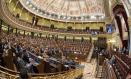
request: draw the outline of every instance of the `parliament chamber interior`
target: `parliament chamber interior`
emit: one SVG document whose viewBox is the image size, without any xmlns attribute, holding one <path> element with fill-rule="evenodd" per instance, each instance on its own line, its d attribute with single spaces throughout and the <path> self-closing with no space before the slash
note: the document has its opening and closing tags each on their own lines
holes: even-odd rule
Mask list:
<svg viewBox="0 0 131 79">
<path fill-rule="evenodd" d="M 0 0 L 0 79 L 131 79 L 131 0 Z"/>
</svg>

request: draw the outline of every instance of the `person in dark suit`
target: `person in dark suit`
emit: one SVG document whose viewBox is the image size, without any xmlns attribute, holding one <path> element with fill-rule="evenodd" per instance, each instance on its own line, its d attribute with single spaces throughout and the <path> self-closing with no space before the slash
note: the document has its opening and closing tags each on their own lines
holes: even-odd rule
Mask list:
<svg viewBox="0 0 131 79">
<path fill-rule="evenodd" d="M 28 71 L 28 67 L 27 69 L 26 64 L 24 61 L 21 57 L 22 57 L 22 54 L 20 52 L 17 56 L 16 65 L 17 70 L 20 72 L 20 77 L 23 79 L 28 79 L 28 73 L 27 75 Z"/>
<path fill-rule="evenodd" d="M 3 58 L 4 46 L 4 45 L 1 39 L 0 40 L 0 64 L 1 66 L 5 66 L 4 59 Z"/>
<path fill-rule="evenodd" d="M 1 39 L 0 40 L 0 54 L 2 57 L 4 49 L 4 45 Z"/>
<path fill-rule="evenodd" d="M 4 60 L 2 56 L 0 56 L 0 65 L 4 67 L 5 65 L 5 64 Z"/>
<path fill-rule="evenodd" d="M 26 63 L 30 63 L 28 54 L 26 50 L 22 50 L 24 51 L 21 53 L 23 53 L 23 57 L 22 58 Z"/>
</svg>

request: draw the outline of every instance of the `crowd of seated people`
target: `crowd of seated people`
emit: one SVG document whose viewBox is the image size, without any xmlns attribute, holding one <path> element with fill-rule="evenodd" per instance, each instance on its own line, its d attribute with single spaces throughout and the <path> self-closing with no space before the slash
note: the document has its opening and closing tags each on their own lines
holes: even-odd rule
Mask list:
<svg viewBox="0 0 131 79">
<path fill-rule="evenodd" d="M 109 59 L 108 65 L 109 63 L 112 67 L 114 71 L 117 78 L 118 79 L 130 79 L 131 77 L 131 61 L 130 63 L 131 59 L 128 55 L 127 55 L 122 52 L 123 51 L 119 52 L 118 50 L 113 51 L 115 50 L 109 51 L 110 50 L 104 52 L 105 54 L 103 56 L 108 59 Z"/>
<path fill-rule="evenodd" d="M 78 51 L 87 55 L 89 50 L 88 44 L 90 46 L 92 45 L 88 42 L 87 42 L 79 43 L 81 42 L 76 43 L 72 41 L 72 43 L 70 40 L 66 42 L 65 42 L 62 40 L 58 40 L 56 41 L 53 39 L 44 38 L 36 37 L 33 38 L 29 36 L 26 36 L 10 33 L 11 34 L 1 33 L 0 48 L 0 55 L 1 53 L 0 61 L 0 65 L 6 67 L 8 67 L 5 65 L 9 64 L 5 61 L 4 60 L 4 56 L 7 54 L 12 54 L 9 51 L 13 52 L 13 57 L 12 59 L 14 64 L 15 64 L 17 71 L 19 71 L 21 73 L 21 77 L 23 78 L 28 76 L 27 73 L 39 73 L 39 71 L 36 66 L 40 64 L 41 62 L 41 60 L 47 61 L 52 64 L 53 63 L 55 64 L 57 62 L 59 63 L 64 63 L 64 67 L 67 68 L 63 70 L 69 70 L 71 68 L 75 68 L 76 64 L 76 63 L 73 58 L 67 56 L 72 52 L 68 52 L 68 54 L 67 55 L 67 51 L 73 51 Z M 64 53 L 65 57 L 64 61 L 61 60 L 62 56 L 62 53 Z M 61 52 L 58 50 L 66 51 L 66 52 Z M 81 45 L 81 48 L 78 49 L 79 45 Z M 66 46 L 64 47 L 62 47 L 63 46 L 61 45 Z M 59 48 L 60 46 L 63 48 Z M 55 63 L 54 61 L 56 61 Z M 81 55 L 82 57 L 82 54 Z"/>
<path fill-rule="evenodd" d="M 82 42 L 78 40 L 75 40 L 75 42 L 72 40 L 67 40 L 65 41 L 61 39 L 60 39 L 58 40 L 57 41 L 58 45 L 63 52 L 64 52 L 64 56 L 67 57 L 74 59 L 78 59 L 80 61 L 85 60 L 83 61 L 87 61 L 84 59 L 87 58 L 89 51 L 90 50 L 92 45 L 91 44 L 89 41 L 84 41 Z"/>
<path fill-rule="evenodd" d="M 113 68 L 115 72 L 117 78 L 120 79 L 126 79 L 127 77 L 127 76 L 131 75 L 131 70 L 128 64 L 126 63 L 120 58 L 116 55 L 113 55 L 113 56 L 110 61 Z M 127 59 L 126 57 L 125 59 Z M 130 62 L 129 60 L 128 62 Z M 129 77 L 129 79 L 130 79 L 130 78 Z"/>
<path fill-rule="evenodd" d="M 123 51 L 123 53 L 122 52 L 119 52 L 116 54 L 116 58 L 115 58 L 117 62 L 119 62 L 120 65 L 119 66 L 122 66 L 120 67 L 121 68 L 121 70 L 123 69 L 123 71 L 121 71 L 121 74 L 126 75 L 127 76 L 129 74 L 131 75 L 131 62 L 130 61 L 131 61 L 131 58 L 127 55 L 127 51 L 124 49 L 125 51 Z M 125 52 L 126 51 L 126 53 Z M 123 73 L 122 73 L 123 72 Z"/>
<path fill-rule="evenodd" d="M 99 55 L 98 58 L 99 62 L 100 60 L 99 65 L 103 65 L 103 70 L 104 68 L 103 73 L 105 74 L 103 74 L 105 78 L 110 79 L 130 79 L 131 77 L 131 59 L 127 54 L 128 51 L 124 48 L 123 48 L 120 50 L 119 51 L 116 47 L 115 50 L 107 49 L 101 49 L 97 47 L 95 47 L 94 50 L 95 54 Z M 103 61 L 107 61 L 106 63 Z"/>
<path fill-rule="evenodd" d="M 3 66 L 5 65 L 3 61 L 3 59 L 2 55 L 4 51 L 4 47 L 1 39 L 0 42 L 0 65 Z"/>
</svg>

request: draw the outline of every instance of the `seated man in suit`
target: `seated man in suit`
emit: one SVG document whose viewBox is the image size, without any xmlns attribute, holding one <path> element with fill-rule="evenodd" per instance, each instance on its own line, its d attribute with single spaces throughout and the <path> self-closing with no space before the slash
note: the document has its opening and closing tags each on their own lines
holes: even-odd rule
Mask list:
<svg viewBox="0 0 131 79">
<path fill-rule="evenodd" d="M 24 61 L 21 57 L 22 57 L 22 54 L 21 53 L 17 54 L 16 63 L 15 62 L 17 70 L 20 72 L 20 77 L 23 79 L 28 79 L 28 74 L 27 76 L 28 70 L 28 69 L 25 62 Z"/>
<path fill-rule="evenodd" d="M 3 57 L 0 55 L 0 65 L 4 67 L 5 65 Z"/>
<path fill-rule="evenodd" d="M 2 55 L 4 50 L 4 45 L 1 39 L 0 40 L 0 55 Z"/>
<path fill-rule="evenodd" d="M 27 51 L 26 50 L 22 50 L 24 51 L 20 53 L 24 54 L 23 55 L 22 59 L 27 63 L 30 63 L 29 59 L 29 55 Z"/>
</svg>

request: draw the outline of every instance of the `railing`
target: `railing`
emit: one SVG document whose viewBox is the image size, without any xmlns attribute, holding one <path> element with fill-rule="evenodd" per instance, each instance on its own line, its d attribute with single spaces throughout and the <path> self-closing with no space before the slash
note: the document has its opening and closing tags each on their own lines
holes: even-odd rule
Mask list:
<svg viewBox="0 0 131 79">
<path fill-rule="evenodd" d="M 41 74 L 35 74 L 29 73 L 28 76 L 29 74 L 29 79 L 75 79 L 81 76 L 82 76 L 84 67 L 82 67 L 80 68 L 71 70 L 62 72 L 50 73 L 49 73 L 43 74 L 45 73 Z M 5 79 L 3 78 L 8 79 L 15 79 L 19 78 L 19 72 L 16 72 L 14 71 L 1 66 L 0 67 L 0 79 Z"/>
<path fill-rule="evenodd" d="M 118 78 L 122 78 L 122 79 L 125 79 L 129 73 L 130 71 L 130 64 L 128 64 L 128 62 L 130 62 L 130 60 L 128 60 L 128 57 L 125 57 L 124 59 L 122 58 L 122 56 L 124 56 L 124 54 L 118 57 L 117 55 L 115 55 L 115 64 L 114 64 L 114 69 Z M 124 61 L 124 59 L 127 59 L 127 60 Z M 121 58 L 120 57 L 121 57 Z M 122 60 L 123 59 L 123 60 Z M 127 63 L 126 63 L 127 62 Z"/>
<path fill-rule="evenodd" d="M 80 68 L 76 69 L 67 71 L 54 73 L 44 74 L 29 74 L 30 78 L 31 79 L 75 79 L 81 76 L 82 76 L 83 72 L 83 68 Z"/>
<path fill-rule="evenodd" d="M 129 75 L 127 74 L 130 74 L 131 68 L 131 58 L 129 58 L 128 54 L 127 56 L 125 52 L 125 54 L 122 52 L 115 51 L 111 50 L 113 51 L 109 52 L 111 55 L 112 56 L 114 56 L 115 61 L 113 61 L 112 66 L 115 72 L 118 79 L 122 78 L 120 79 L 127 79 L 125 78 Z"/>
<path fill-rule="evenodd" d="M 19 72 L 16 72 L 14 71 L 1 66 L 0 67 L 0 79 L 15 79 L 19 78 Z"/>
<path fill-rule="evenodd" d="M 107 59 L 104 61 L 103 68 L 102 78 L 103 77 L 102 79 L 117 79 L 115 72 L 111 64 L 109 64 L 109 60 Z"/>
</svg>

